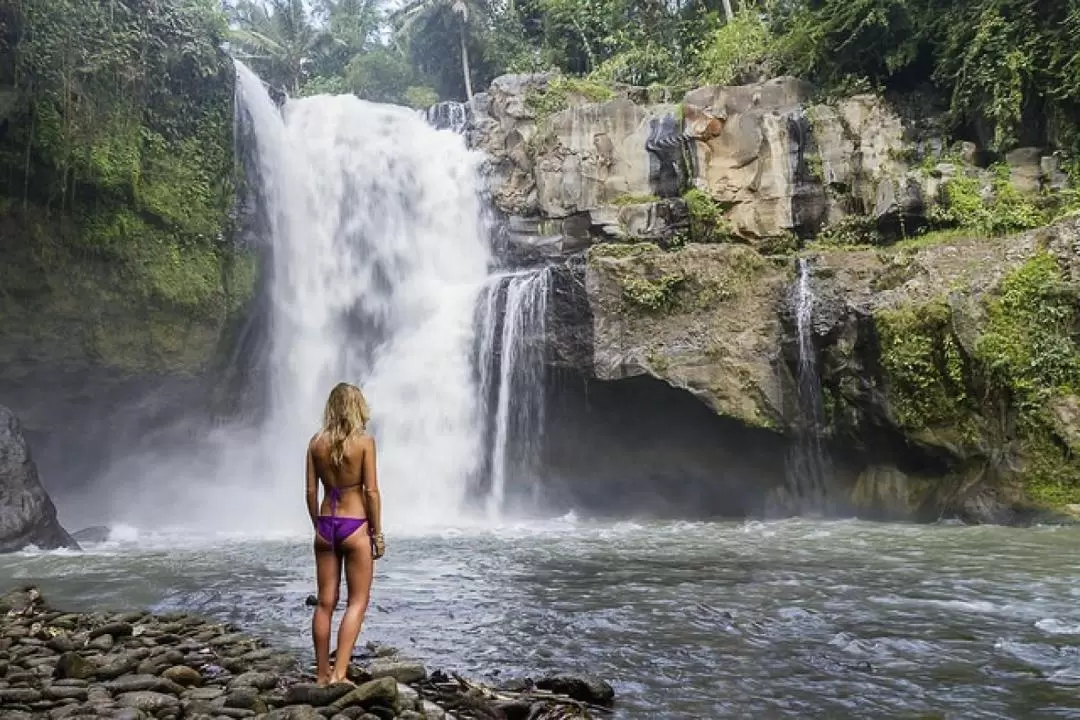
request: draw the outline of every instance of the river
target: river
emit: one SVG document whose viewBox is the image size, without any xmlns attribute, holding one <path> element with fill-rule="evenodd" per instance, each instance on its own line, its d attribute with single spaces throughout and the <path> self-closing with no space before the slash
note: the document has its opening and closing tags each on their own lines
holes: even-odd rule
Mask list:
<svg viewBox="0 0 1080 720">
<path fill-rule="evenodd" d="M 1011 528 L 806 521 L 703 523 L 594 523 L 569 517 L 560 520 L 409 536 L 388 535 L 388 554 L 377 566 L 371 611 L 361 640 L 388 643 L 430 664 L 490 680 L 552 670 L 593 671 L 617 688 L 617 718 L 1080 718 L 1080 527 Z M 0 558 L 0 583 L 37 582 L 52 603 L 73 609 L 142 607 L 192 610 L 234 622 L 307 656 L 309 611 L 303 601 L 313 590 L 313 571 L 307 537 L 253 537 L 118 529 L 111 540 L 80 553 L 22 553 Z"/>
</svg>

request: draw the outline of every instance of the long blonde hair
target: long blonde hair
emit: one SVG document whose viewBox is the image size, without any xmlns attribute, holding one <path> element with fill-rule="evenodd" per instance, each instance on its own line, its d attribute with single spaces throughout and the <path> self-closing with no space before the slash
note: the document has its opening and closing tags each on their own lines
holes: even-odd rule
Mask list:
<svg viewBox="0 0 1080 720">
<path fill-rule="evenodd" d="M 332 464 L 337 467 L 341 466 L 345 453 L 345 442 L 355 433 L 363 433 L 371 415 L 365 398 L 361 390 L 356 386 L 342 382 L 333 388 L 325 406 L 323 422 L 323 431 L 329 438 L 331 450 L 330 455 Z"/>
</svg>

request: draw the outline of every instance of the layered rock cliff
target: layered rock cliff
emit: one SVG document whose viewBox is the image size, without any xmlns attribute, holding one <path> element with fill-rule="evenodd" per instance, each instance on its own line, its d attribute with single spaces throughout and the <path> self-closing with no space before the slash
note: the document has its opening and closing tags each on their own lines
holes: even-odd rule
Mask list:
<svg viewBox="0 0 1080 720">
<path fill-rule="evenodd" d="M 488 154 L 493 203 L 505 217 L 505 242 L 516 262 L 555 262 L 561 266 L 549 332 L 550 362 L 598 382 L 648 376 L 690 393 L 717 415 L 773 436 L 778 454 L 805 425 L 794 380 L 799 360 L 813 360 L 821 378 L 819 434 L 833 460 L 836 506 L 872 517 L 933 519 L 951 514 L 975 521 L 1023 522 L 1080 501 L 1076 451 L 1080 350 L 1076 343 L 1078 221 L 1066 219 L 1019 236 L 1014 233 L 1066 216 L 1071 197 L 1056 154 L 1024 148 L 990 165 L 971 143 L 950 144 L 936 133 L 933 116 L 898 112 L 882 98 L 866 95 L 815 104 L 813 88 L 786 77 L 751 86 L 698 88 L 677 101 L 663 90 L 602 86 L 550 76 L 506 76 L 470 106 L 466 137 Z M 793 297 L 800 258 L 810 274 L 812 358 L 798 358 Z M 783 478 L 762 476 L 765 493 L 783 484 Z"/>
</svg>

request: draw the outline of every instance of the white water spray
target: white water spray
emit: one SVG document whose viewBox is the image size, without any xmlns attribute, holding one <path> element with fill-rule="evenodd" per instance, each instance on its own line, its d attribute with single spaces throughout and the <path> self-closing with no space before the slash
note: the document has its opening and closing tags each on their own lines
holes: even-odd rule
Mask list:
<svg viewBox="0 0 1080 720">
<path fill-rule="evenodd" d="M 486 413 L 490 423 L 489 438 L 487 510 L 489 518 L 497 518 L 506 510 L 508 481 L 512 475 L 523 478 L 522 486 L 535 487 L 530 475 L 537 470 L 543 430 L 545 405 L 544 367 L 546 342 L 546 317 L 551 284 L 551 269 L 545 268 L 493 277 L 488 285 L 480 309 L 479 327 L 482 331 L 478 356 L 481 394 L 487 404 Z"/>
<path fill-rule="evenodd" d="M 368 103 L 351 96 L 322 96 L 289 101 L 281 118 L 256 75 L 238 63 L 241 102 L 250 115 L 258 149 L 259 180 L 270 211 L 272 255 L 271 399 L 262 435 L 263 455 L 276 460 L 283 500 L 300 510 L 297 472 L 306 442 L 317 427 L 327 393 L 342 379 L 362 386 L 373 410 L 372 429 L 379 443 L 379 466 L 387 525 L 439 523 L 461 511 L 469 478 L 478 466 L 481 454 L 477 396 L 471 373 L 474 304 L 486 277 L 489 256 L 480 221 L 478 154 L 468 151 L 459 135 L 435 130 L 409 109 Z"/>
</svg>

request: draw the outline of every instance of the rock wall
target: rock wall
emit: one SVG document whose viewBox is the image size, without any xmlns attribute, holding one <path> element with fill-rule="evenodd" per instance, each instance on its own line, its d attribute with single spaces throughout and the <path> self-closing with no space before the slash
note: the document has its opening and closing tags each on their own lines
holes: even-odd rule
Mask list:
<svg viewBox="0 0 1080 720">
<path fill-rule="evenodd" d="M 46 549 L 79 546 L 57 522 L 56 510 L 49 496 L 40 482 L 34 462 L 17 417 L 7 407 L 0 406 L 0 552 L 12 552 L 31 546 Z"/>
<path fill-rule="evenodd" d="M 1080 479 L 1075 470 L 1080 353 L 1075 341 L 1078 247 L 1074 220 L 1009 239 L 980 240 L 1054 217 L 1041 210 L 1065 184 L 1056 156 L 1030 147 L 1011 153 L 996 167 L 982 167 L 977 147 L 936 136 L 928 118 L 901 117 L 883 98 L 868 95 L 815 103 L 813 87 L 789 77 L 748 86 L 699 88 L 676 100 L 664 92 L 531 75 L 500 77 L 461 114 L 467 139 L 488 154 L 492 202 L 503 217 L 509 260 L 561 264 L 552 304 L 549 361 L 595 384 L 652 378 L 689 393 L 720 417 L 761 433 L 766 452 L 783 457 L 784 440 L 803 427 L 794 377 L 799 363 L 793 293 L 801 257 L 811 271 L 813 359 L 821 377 L 822 439 L 833 458 L 835 504 L 869 517 L 933 519 L 948 514 L 979 522 L 1026 522 L 1080 502 Z M 768 490 L 784 483 L 783 463 L 756 463 L 756 482 Z M 714 441 L 728 449 L 747 442 L 730 425 Z M 753 492 L 727 507 L 737 512 L 759 501 Z M 1058 313 L 1050 324 L 1034 322 L 1047 303 Z M 961 229 L 922 237 L 921 232 L 941 226 Z M 718 471 L 696 477 L 723 485 Z M 1015 338 L 1036 325 L 1039 336 Z"/>
</svg>

